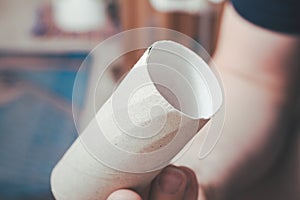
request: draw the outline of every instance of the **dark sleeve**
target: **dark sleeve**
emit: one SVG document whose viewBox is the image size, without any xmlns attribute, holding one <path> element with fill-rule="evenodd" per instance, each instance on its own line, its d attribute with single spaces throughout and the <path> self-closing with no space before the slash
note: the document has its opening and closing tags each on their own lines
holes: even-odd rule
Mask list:
<svg viewBox="0 0 300 200">
<path fill-rule="evenodd" d="M 299 35 L 300 33 L 300 0 L 231 0 L 233 5 L 236 10 L 242 17 L 251 22 L 259 26 L 275 31 L 286 33 L 296 34 Z"/>
</svg>

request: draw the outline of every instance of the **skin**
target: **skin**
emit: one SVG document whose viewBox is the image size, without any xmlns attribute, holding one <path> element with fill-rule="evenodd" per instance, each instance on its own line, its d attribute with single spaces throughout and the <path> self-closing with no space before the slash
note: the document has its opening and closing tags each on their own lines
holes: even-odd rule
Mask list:
<svg viewBox="0 0 300 200">
<path fill-rule="evenodd" d="M 222 20 L 220 33 L 216 52 L 213 59 L 219 68 L 219 72 L 222 79 L 225 92 L 225 102 L 226 116 L 221 138 L 211 153 L 204 159 L 200 160 L 196 158 L 201 140 L 194 142 L 192 146 L 176 164 L 188 166 L 189 168 L 176 168 L 184 172 L 194 172 L 198 180 L 198 200 L 247 199 L 300 199 L 298 190 L 300 177 L 299 158 L 300 134 L 291 134 L 292 130 L 287 129 L 291 124 L 297 100 L 293 86 L 297 85 L 295 74 L 299 74 L 298 70 L 300 63 L 298 56 L 300 52 L 300 40 L 298 36 L 279 33 L 262 28 L 250 23 L 237 14 L 229 2 L 225 8 Z M 157 185 L 157 177 L 151 184 L 148 195 L 144 196 L 144 200 L 165 200 L 169 199 L 178 200 L 194 199 L 182 195 L 188 194 L 194 197 L 197 192 L 188 188 L 196 186 L 187 181 L 187 177 L 181 177 L 184 181 L 185 187 L 178 190 L 178 194 L 171 197 L 161 193 Z M 140 200 L 132 190 L 122 191 L 123 199 Z M 287 198 L 278 195 L 284 191 L 291 196 Z M 292 187 L 287 184 L 293 182 Z"/>
<path fill-rule="evenodd" d="M 198 182 L 195 174 L 190 168 L 184 167 L 169 166 L 162 170 L 162 171 L 152 182 L 150 186 L 143 192 L 142 197 L 136 193 L 130 190 L 122 189 L 124 190 L 119 190 L 113 193 L 109 196 L 107 200 L 151 200 L 161 200 L 159 199 L 168 200 L 197 200 L 198 196 Z"/>
</svg>

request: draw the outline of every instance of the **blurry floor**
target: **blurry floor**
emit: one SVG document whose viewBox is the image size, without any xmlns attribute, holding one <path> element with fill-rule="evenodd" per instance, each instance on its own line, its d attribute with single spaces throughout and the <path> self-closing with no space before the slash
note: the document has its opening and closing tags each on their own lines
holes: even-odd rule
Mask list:
<svg viewBox="0 0 300 200">
<path fill-rule="evenodd" d="M 0 199 L 52 199 L 50 188 L 50 174 L 52 169 L 69 146 L 77 136 L 76 128 L 73 121 L 72 108 L 72 94 L 73 84 L 76 76 L 77 70 L 86 54 L 82 54 L 48 55 L 32 57 L 31 64 L 35 61 L 39 61 L 35 66 L 24 62 L 23 65 L 17 62 L 1 62 L 5 60 L 5 57 L 10 57 L 9 60 L 16 61 L 23 58 L 20 54 L 14 60 L 11 54 L 6 56 L 0 55 L 0 99 L 0 195 Z M 75 102 L 78 109 L 82 106 L 85 88 L 83 86 L 82 91 L 82 98 Z M 81 84 L 85 87 L 87 73 L 82 72 L 83 78 Z M 40 62 L 41 58 L 44 62 Z"/>
</svg>

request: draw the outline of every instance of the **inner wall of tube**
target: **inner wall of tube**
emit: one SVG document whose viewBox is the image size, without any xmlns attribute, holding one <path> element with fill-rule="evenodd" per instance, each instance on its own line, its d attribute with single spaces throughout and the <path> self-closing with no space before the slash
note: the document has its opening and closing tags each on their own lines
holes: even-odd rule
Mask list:
<svg viewBox="0 0 300 200">
<path fill-rule="evenodd" d="M 194 119 L 205 118 L 213 114 L 212 97 L 207 84 L 203 76 L 188 60 L 191 56 L 189 51 L 185 49 L 185 54 L 181 55 L 166 50 L 166 47 L 160 48 L 159 43 L 148 51 L 147 68 L 149 75 L 156 87 L 156 88 L 160 93 L 173 107 L 189 117 Z"/>
</svg>

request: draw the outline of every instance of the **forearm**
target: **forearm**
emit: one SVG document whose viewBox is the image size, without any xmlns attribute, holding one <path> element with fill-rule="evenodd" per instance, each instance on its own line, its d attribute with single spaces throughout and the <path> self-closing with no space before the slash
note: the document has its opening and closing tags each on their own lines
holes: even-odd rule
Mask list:
<svg viewBox="0 0 300 200">
<path fill-rule="evenodd" d="M 225 10 L 217 49 L 214 60 L 219 68 L 219 72 L 224 84 L 226 116 L 221 138 L 209 156 L 203 160 L 193 161 L 190 165 L 197 173 L 200 184 L 208 189 L 208 195 L 215 195 L 218 199 L 236 191 L 242 189 L 260 177 L 272 164 L 279 152 L 287 134 L 278 130 L 278 123 L 280 126 L 280 115 L 287 99 L 286 91 L 289 85 L 290 77 L 294 67 L 296 56 L 295 52 L 299 45 L 298 38 L 276 33 L 260 28 L 247 22 L 238 15 L 230 5 Z M 196 153 L 191 150 L 189 154 Z M 213 188 L 211 193 L 209 188 Z"/>
</svg>

